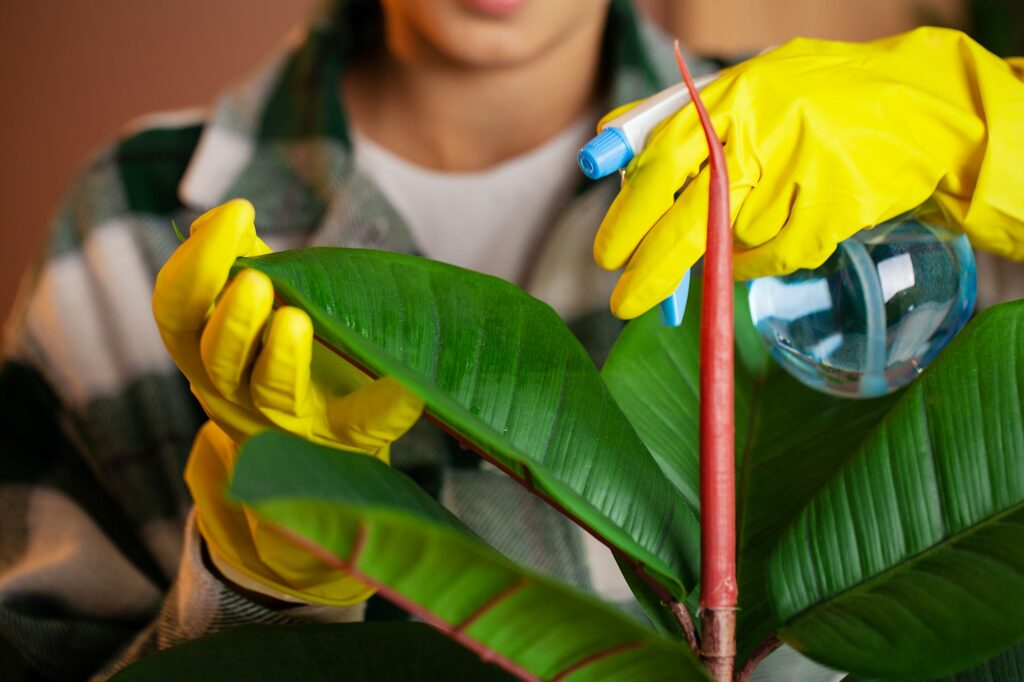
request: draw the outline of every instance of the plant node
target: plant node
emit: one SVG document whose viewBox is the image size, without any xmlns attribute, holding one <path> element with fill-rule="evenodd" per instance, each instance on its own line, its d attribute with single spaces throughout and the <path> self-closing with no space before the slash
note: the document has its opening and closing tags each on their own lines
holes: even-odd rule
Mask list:
<svg viewBox="0 0 1024 682">
<path fill-rule="evenodd" d="M 715 682 L 732 682 L 736 650 L 736 609 L 731 607 L 726 608 L 706 607 L 701 610 L 701 658 Z"/>
</svg>

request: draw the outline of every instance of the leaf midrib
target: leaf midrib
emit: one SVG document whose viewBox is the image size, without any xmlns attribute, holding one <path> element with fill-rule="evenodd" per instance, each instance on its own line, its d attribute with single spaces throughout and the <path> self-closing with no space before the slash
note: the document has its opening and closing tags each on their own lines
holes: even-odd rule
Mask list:
<svg viewBox="0 0 1024 682">
<path fill-rule="evenodd" d="M 856 593 L 888 580 L 890 575 L 906 569 L 909 565 L 924 561 L 932 555 L 944 550 L 983 529 L 1004 519 L 1024 510 L 1024 499 L 1007 508 L 988 516 L 952 535 L 949 535 L 938 542 L 917 553 L 907 556 L 883 571 L 857 583 L 832 594 L 820 601 L 814 603 L 796 613 L 783 623 L 783 627 L 789 627 L 806 616 L 811 612 L 831 605 Z"/>
</svg>

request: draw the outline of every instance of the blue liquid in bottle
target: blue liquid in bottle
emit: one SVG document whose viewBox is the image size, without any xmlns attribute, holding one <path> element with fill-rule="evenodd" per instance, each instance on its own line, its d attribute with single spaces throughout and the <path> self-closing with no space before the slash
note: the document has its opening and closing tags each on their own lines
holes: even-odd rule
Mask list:
<svg viewBox="0 0 1024 682">
<path fill-rule="evenodd" d="M 840 397 L 867 398 L 882 396 L 902 388 L 918 376 L 971 317 L 976 300 L 976 273 L 974 256 L 967 238 L 932 222 L 919 209 L 848 238 L 821 267 L 777 277 L 767 277 L 750 281 L 749 298 L 752 320 L 776 361 L 805 385 Z"/>
</svg>

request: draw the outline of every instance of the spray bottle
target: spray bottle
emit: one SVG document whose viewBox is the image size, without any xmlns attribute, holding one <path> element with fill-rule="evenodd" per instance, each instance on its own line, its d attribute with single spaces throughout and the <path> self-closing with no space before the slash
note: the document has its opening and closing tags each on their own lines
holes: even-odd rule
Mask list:
<svg viewBox="0 0 1024 682">
<path fill-rule="evenodd" d="M 914 380 L 972 316 L 976 297 L 976 273 L 974 257 L 966 236 L 949 230 L 940 210 L 928 203 L 919 208 L 846 239 L 822 266 L 777 277 L 764 277 L 749 282 L 749 298 L 752 320 L 773 357 L 788 372 L 811 388 L 842 397 L 872 398 L 894 392 Z M 645 147 L 653 130 L 666 118 L 677 113 L 691 101 L 684 84 L 679 84 L 661 91 L 620 116 L 606 121 L 599 134 L 582 148 L 578 156 L 579 167 L 590 179 L 599 179 L 625 167 Z M 686 272 L 675 292 L 658 306 L 663 325 L 681 325 L 689 290 L 690 272 Z M 718 75 L 712 74 L 695 80 L 698 89 L 702 89 Z"/>
</svg>

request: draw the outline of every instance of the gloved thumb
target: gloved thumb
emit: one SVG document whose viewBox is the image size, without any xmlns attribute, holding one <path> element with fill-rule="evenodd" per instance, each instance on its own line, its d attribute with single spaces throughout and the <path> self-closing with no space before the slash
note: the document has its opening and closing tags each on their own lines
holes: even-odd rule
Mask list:
<svg viewBox="0 0 1024 682">
<path fill-rule="evenodd" d="M 333 397 L 328 400 L 327 413 L 334 435 L 341 444 L 355 449 L 378 454 L 392 442 L 404 434 L 421 416 L 423 409 L 423 401 L 392 378 L 385 377 L 365 384 L 345 396 Z"/>
</svg>

